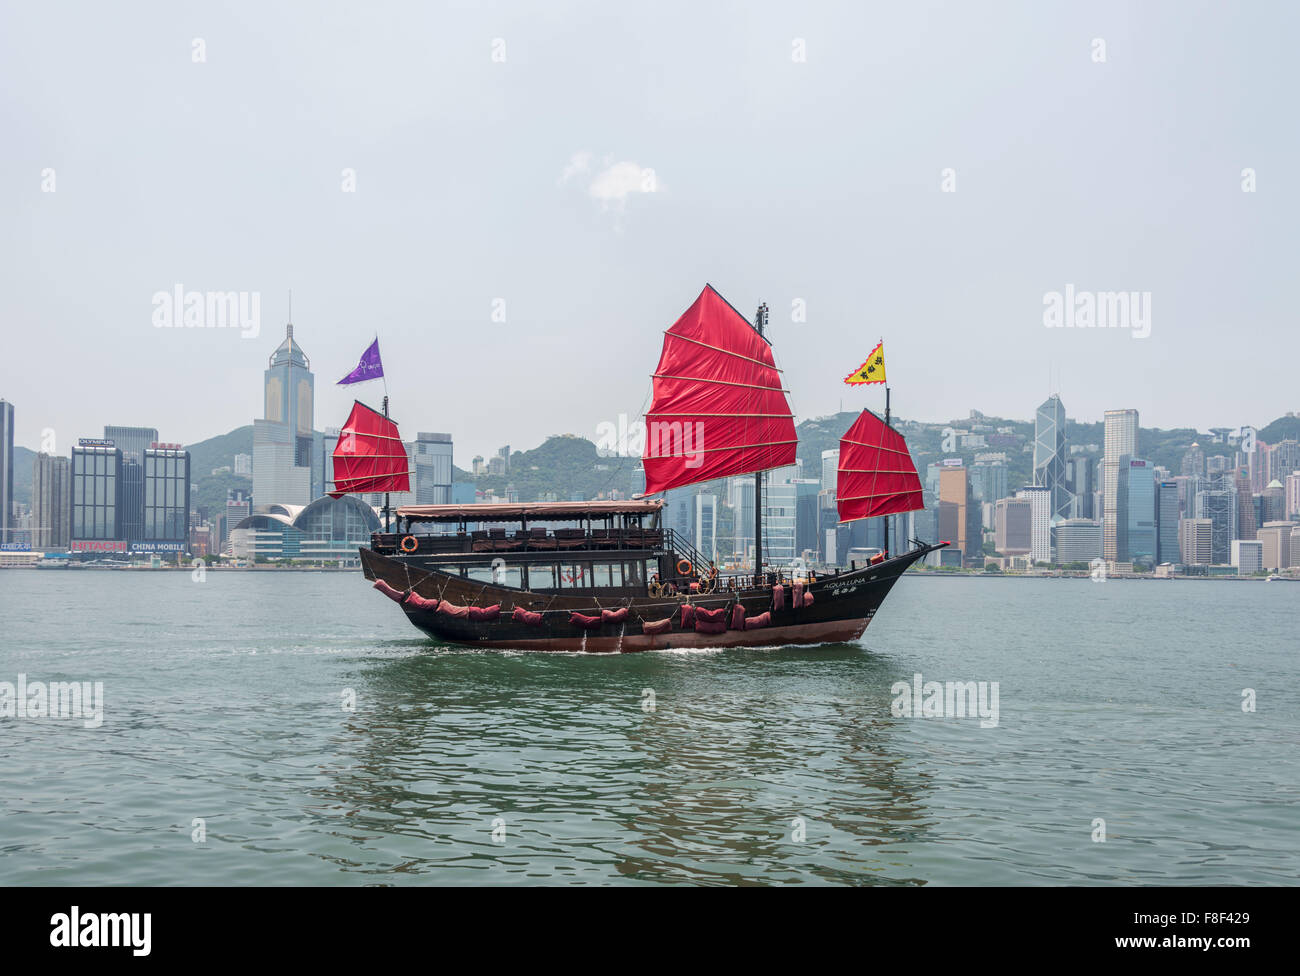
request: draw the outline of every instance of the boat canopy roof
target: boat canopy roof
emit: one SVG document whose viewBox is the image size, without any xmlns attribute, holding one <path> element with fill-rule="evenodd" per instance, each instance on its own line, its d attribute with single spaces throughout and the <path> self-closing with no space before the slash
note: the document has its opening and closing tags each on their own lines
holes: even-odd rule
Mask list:
<svg viewBox="0 0 1300 976">
<path fill-rule="evenodd" d="M 488 503 L 403 506 L 397 509 L 397 516 L 416 522 L 492 522 L 551 521 L 601 519 L 619 515 L 646 516 L 659 512 L 664 504 L 662 499 L 649 500 L 544 502 L 528 503 Z"/>
</svg>

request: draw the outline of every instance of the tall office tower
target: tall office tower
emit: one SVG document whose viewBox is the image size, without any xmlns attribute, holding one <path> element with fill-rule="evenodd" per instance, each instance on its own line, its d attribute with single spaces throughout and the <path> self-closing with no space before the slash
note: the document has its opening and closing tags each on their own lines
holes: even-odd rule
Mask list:
<svg viewBox="0 0 1300 976">
<path fill-rule="evenodd" d="M 333 455 L 341 433 L 340 428 L 330 427 L 323 432 L 321 440 L 321 455 L 318 461 L 320 472 L 318 476 L 314 476 L 312 480 L 321 482 L 323 492 L 327 493 L 334 488 Z"/>
<path fill-rule="evenodd" d="M 160 439 L 156 428 L 105 425 L 103 436 L 105 440 L 112 440 L 117 448 L 122 451 L 124 461 L 133 461 L 137 464 L 142 464 L 145 450 Z"/>
<path fill-rule="evenodd" d="M 994 503 L 1000 499 L 1008 496 L 1008 473 L 1006 465 L 1001 462 L 977 462 L 971 468 L 972 491 L 975 498 L 987 503 Z"/>
<path fill-rule="evenodd" d="M 1237 539 L 1250 540 L 1256 539 L 1257 524 L 1253 497 L 1250 487 L 1249 477 L 1245 472 L 1238 470 L 1234 479 L 1234 483 L 1237 495 Z"/>
<path fill-rule="evenodd" d="M 1207 566 L 1212 562 L 1212 547 L 1213 525 L 1209 518 L 1190 518 L 1181 520 L 1180 527 L 1181 562 L 1186 566 L 1202 565 Z"/>
<path fill-rule="evenodd" d="M 1194 518 L 1198 520 L 1209 520 L 1212 525 L 1211 565 L 1228 565 L 1230 558 L 1230 543 L 1237 535 L 1237 504 L 1235 484 L 1231 479 L 1223 478 L 1206 484 L 1195 496 Z"/>
<path fill-rule="evenodd" d="M 1155 484 L 1153 476 L 1154 466 L 1145 460 L 1126 455 L 1122 457 L 1118 471 L 1117 506 L 1117 551 L 1119 560 L 1149 567 L 1154 565 L 1157 553 Z"/>
<path fill-rule="evenodd" d="M 36 456 L 33 468 L 32 521 L 32 547 L 41 550 L 56 550 L 67 549 L 70 539 L 71 495 L 71 459 L 40 453 Z"/>
<path fill-rule="evenodd" d="M 10 542 L 10 530 L 15 527 L 14 520 L 14 495 L 13 482 L 14 460 L 14 409 L 12 404 L 0 398 L 0 543 Z"/>
<path fill-rule="evenodd" d="M 1069 459 L 1066 466 L 1067 485 L 1072 497 L 1071 516 L 1075 518 L 1090 519 L 1094 518 L 1092 499 L 1096 486 L 1094 461 L 1088 457 L 1082 456 Z"/>
<path fill-rule="evenodd" d="M 1268 484 L 1262 493 L 1261 509 L 1262 521 L 1267 522 L 1282 521 L 1286 516 L 1285 488 L 1276 478 Z"/>
<path fill-rule="evenodd" d="M 1182 458 L 1181 471 L 1182 476 L 1201 478 L 1206 477 L 1206 455 L 1198 443 L 1194 442 Z"/>
<path fill-rule="evenodd" d="M 230 537 L 230 532 L 251 514 L 251 500 L 248 492 L 241 489 L 228 489 L 224 513 L 221 519 L 221 526 L 222 530 L 219 536 L 219 543 L 224 544 Z"/>
<path fill-rule="evenodd" d="M 837 488 L 837 472 L 839 457 L 839 449 L 821 451 L 821 471 L 820 486 L 822 490 L 829 490 L 834 493 Z"/>
<path fill-rule="evenodd" d="M 1286 477 L 1300 469 L 1300 441 L 1288 439 L 1280 442 L 1271 449 L 1269 457 L 1269 480 L 1283 481 Z"/>
<path fill-rule="evenodd" d="M 1269 481 L 1269 455 L 1272 448 L 1266 443 L 1257 439 L 1254 451 L 1246 456 L 1249 469 L 1252 491 L 1256 494 L 1260 493 Z"/>
<path fill-rule="evenodd" d="M 107 446 L 105 441 L 83 441 L 72 448 L 71 463 L 72 490 L 70 550 L 84 552 L 126 552 L 128 543 L 123 531 L 122 456 L 120 449 Z"/>
<path fill-rule="evenodd" d="M 819 509 L 820 481 L 816 479 L 800 478 L 793 481 L 796 491 L 796 513 L 795 548 L 797 556 L 802 556 L 806 550 L 811 550 L 814 558 L 821 546 L 819 535 Z"/>
<path fill-rule="evenodd" d="M 155 446 L 145 450 L 143 468 L 144 497 L 142 547 L 149 550 L 181 551 L 187 548 L 191 498 L 190 453 L 177 445 Z"/>
<path fill-rule="evenodd" d="M 794 464 L 768 471 L 765 478 L 763 496 L 763 557 L 765 562 L 774 566 L 788 566 L 798 554 L 795 545 L 797 514 L 797 487 L 795 483 L 799 475 L 799 467 Z"/>
<path fill-rule="evenodd" d="M 995 504 L 995 550 L 1003 556 L 1022 555 L 1031 552 L 1033 540 L 1033 516 L 1031 500 L 1024 498 L 1000 498 Z"/>
<path fill-rule="evenodd" d="M 1178 485 L 1172 480 L 1157 482 L 1156 489 L 1156 564 L 1175 563 L 1180 561 L 1179 537 L 1178 533 L 1180 516 L 1180 509 Z"/>
<path fill-rule="evenodd" d="M 1059 396 L 1054 394 L 1037 408 L 1033 457 L 1033 484 L 1049 488 L 1051 517 L 1069 518 L 1072 498 L 1067 486 L 1066 465 L 1066 419 L 1065 410 Z"/>
<path fill-rule="evenodd" d="M 264 403 L 265 417 L 254 421 L 253 499 L 258 508 L 275 504 L 305 505 L 310 503 L 313 480 L 313 448 L 314 377 L 309 361 L 293 338 L 293 325 L 289 324 L 283 341 L 271 356 L 264 374 Z"/>
<path fill-rule="evenodd" d="M 452 435 L 448 433 L 419 432 L 413 446 L 412 457 L 414 464 L 415 502 L 420 505 L 437 504 L 450 504 L 453 479 L 453 448 Z"/>
<path fill-rule="evenodd" d="M 717 494 L 701 492 L 694 497 L 694 530 L 695 548 L 703 557 L 712 561 L 717 560 Z"/>
<path fill-rule="evenodd" d="M 1267 522 L 1257 531 L 1257 538 L 1262 544 L 1262 568 L 1268 570 L 1278 570 L 1287 568 L 1292 563 L 1291 543 L 1293 524 L 1285 521 Z"/>
<path fill-rule="evenodd" d="M 1045 486 L 1034 485 L 1024 487 L 1017 492 L 1016 498 L 1029 500 L 1031 507 L 1031 557 L 1034 562 L 1052 562 L 1051 541 L 1051 527 L 1052 521 L 1050 489 Z"/>
<path fill-rule="evenodd" d="M 1121 456 L 1137 454 L 1138 411 L 1133 409 L 1106 410 L 1104 417 L 1103 490 L 1103 545 L 1104 559 L 1115 562 L 1118 558 L 1118 525 L 1117 521 L 1118 487 L 1118 473 Z"/>
<path fill-rule="evenodd" d="M 946 465 L 939 471 L 940 534 L 955 543 L 955 548 L 961 551 L 963 564 L 983 566 L 981 518 L 974 503 L 968 468 L 958 465 Z"/>
<path fill-rule="evenodd" d="M 822 489 L 818 494 L 818 549 L 821 560 L 829 565 L 837 565 L 838 513 L 836 503 L 836 496 L 833 490 Z"/>
<path fill-rule="evenodd" d="M 668 490 L 664 492 L 663 524 L 665 528 L 672 530 L 676 536 L 694 546 L 694 497 L 698 488 L 692 485 Z"/>
</svg>

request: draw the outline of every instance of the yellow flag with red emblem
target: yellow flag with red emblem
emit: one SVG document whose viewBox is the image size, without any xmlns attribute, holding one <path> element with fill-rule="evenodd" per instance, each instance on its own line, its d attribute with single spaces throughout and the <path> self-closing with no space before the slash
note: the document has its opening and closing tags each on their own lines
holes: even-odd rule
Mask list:
<svg viewBox="0 0 1300 976">
<path fill-rule="evenodd" d="M 851 385 L 857 385 L 879 383 L 885 383 L 886 379 L 882 339 L 872 351 L 868 358 L 855 371 L 845 378 L 844 383 Z"/>
</svg>

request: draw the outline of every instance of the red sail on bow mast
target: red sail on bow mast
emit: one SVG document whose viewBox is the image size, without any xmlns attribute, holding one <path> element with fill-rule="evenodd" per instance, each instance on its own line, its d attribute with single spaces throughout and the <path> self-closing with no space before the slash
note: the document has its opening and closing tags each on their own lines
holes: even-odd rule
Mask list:
<svg viewBox="0 0 1300 976">
<path fill-rule="evenodd" d="M 837 477 L 837 503 L 840 522 L 895 514 L 923 509 L 922 486 L 903 437 L 869 410 L 864 411 L 841 439 Z"/>
<path fill-rule="evenodd" d="M 678 487 L 796 463 L 797 438 L 791 412 L 768 341 L 708 284 L 690 308 L 666 331 L 660 360 L 653 377 L 653 402 L 646 416 L 646 442 L 643 457 L 647 495 Z"/>
<path fill-rule="evenodd" d="M 409 492 L 409 461 L 396 422 L 356 400 L 354 406 L 342 430 L 333 454 L 334 470 L 334 488 L 327 493 L 335 499 L 347 493 L 390 492 Z"/>
</svg>

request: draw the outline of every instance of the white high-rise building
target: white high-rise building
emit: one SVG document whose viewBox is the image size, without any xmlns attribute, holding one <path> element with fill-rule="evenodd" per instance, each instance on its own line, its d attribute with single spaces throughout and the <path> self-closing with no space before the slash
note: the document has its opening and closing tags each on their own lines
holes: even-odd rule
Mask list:
<svg viewBox="0 0 1300 976">
<path fill-rule="evenodd" d="M 1016 498 L 1029 500 L 1031 508 L 1030 556 L 1033 562 L 1052 562 L 1051 541 L 1051 506 L 1052 492 L 1047 486 L 1025 486 L 1017 492 Z"/>
<path fill-rule="evenodd" d="M 1137 455 L 1138 411 L 1131 409 L 1107 410 L 1104 416 L 1103 491 L 1103 556 L 1109 563 L 1118 559 L 1118 474 L 1120 459 L 1125 455 Z"/>
<path fill-rule="evenodd" d="M 821 489 L 834 492 L 837 487 L 837 474 L 840 451 L 836 449 L 822 451 L 821 458 Z"/>
<path fill-rule="evenodd" d="M 271 356 L 264 377 L 264 418 L 254 420 L 253 501 L 256 510 L 271 505 L 308 505 L 312 500 L 314 378 L 309 361 L 293 337 L 293 327 L 290 323 L 284 340 Z"/>
</svg>

